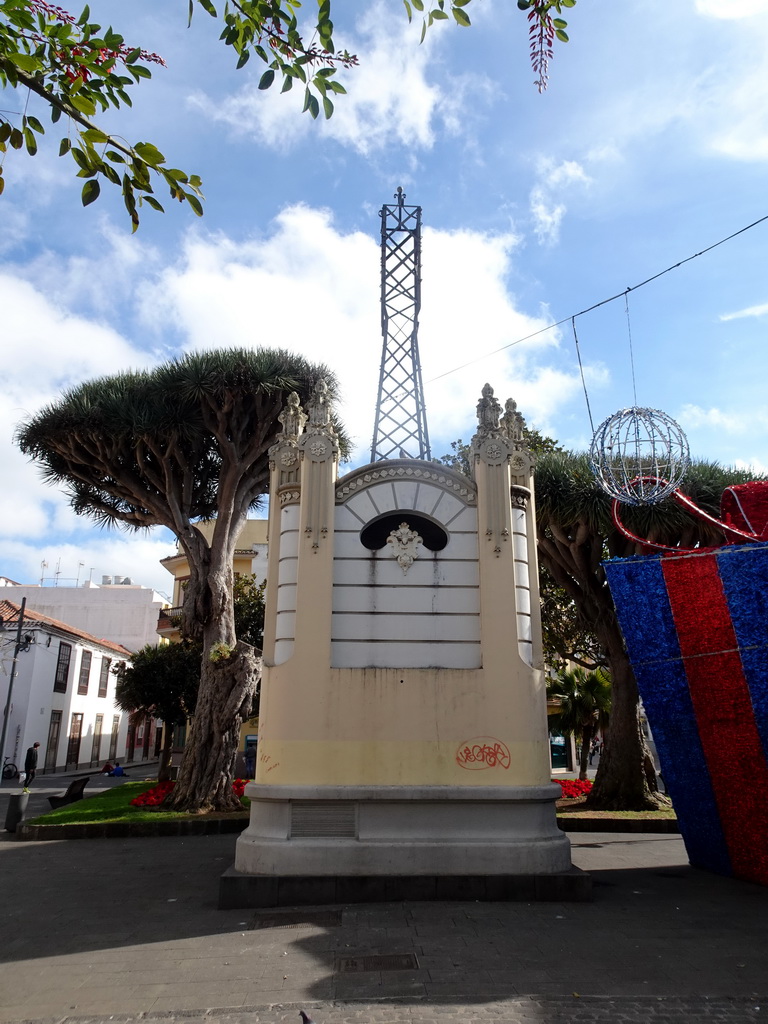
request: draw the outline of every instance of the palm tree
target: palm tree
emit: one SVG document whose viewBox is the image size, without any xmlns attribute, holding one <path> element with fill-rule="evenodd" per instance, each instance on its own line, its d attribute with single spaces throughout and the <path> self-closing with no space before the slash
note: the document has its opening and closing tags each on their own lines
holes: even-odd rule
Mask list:
<svg viewBox="0 0 768 1024">
<path fill-rule="evenodd" d="M 552 728 L 556 728 L 562 735 L 571 735 L 577 738 L 581 745 L 579 778 L 585 781 L 588 777 L 588 761 L 592 740 L 598 732 L 606 733 L 611 705 L 611 680 L 603 670 L 587 671 L 580 666 L 569 671 L 563 671 L 547 682 L 547 697 L 557 703 L 558 712 L 550 718 Z"/>
<path fill-rule="evenodd" d="M 16 433 L 20 449 L 41 466 L 46 480 L 65 487 L 75 511 L 105 525 L 137 530 L 159 524 L 174 532 L 188 560 L 190 575 L 185 591 L 182 630 L 189 639 L 202 642 L 202 669 L 196 708 L 178 782 L 169 802 L 176 810 L 239 809 L 231 789 L 241 718 L 249 712 L 260 674 L 260 652 L 237 638 L 233 606 L 233 558 L 236 540 L 249 511 L 257 507 L 269 484 L 269 449 L 281 427 L 278 418 L 288 393 L 295 390 L 304 402 L 323 378 L 333 399 L 338 387 L 330 370 L 282 350 L 221 349 L 177 358 L 148 371 L 126 373 L 80 384 L 23 424 Z M 195 526 L 199 520 L 216 521 L 209 540 Z"/>
</svg>

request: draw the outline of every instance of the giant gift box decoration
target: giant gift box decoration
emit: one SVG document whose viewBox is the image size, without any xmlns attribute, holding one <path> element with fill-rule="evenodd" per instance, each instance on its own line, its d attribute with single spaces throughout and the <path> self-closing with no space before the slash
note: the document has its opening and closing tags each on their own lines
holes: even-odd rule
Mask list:
<svg viewBox="0 0 768 1024">
<path fill-rule="evenodd" d="M 691 864 L 768 885 L 768 543 L 752 543 L 678 554 L 651 555 L 608 561 L 605 568 L 614 603 L 662 765 L 663 776 L 676 811 Z"/>
</svg>

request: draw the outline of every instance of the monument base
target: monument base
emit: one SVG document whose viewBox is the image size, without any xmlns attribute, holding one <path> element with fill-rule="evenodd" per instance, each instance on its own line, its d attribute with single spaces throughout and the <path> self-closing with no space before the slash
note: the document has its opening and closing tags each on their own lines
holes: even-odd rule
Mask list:
<svg viewBox="0 0 768 1024">
<path fill-rule="evenodd" d="M 235 866 L 222 877 L 221 906 L 259 906 L 408 899 L 589 899 L 589 877 L 571 869 L 570 842 L 557 825 L 554 805 L 561 788 L 555 784 L 513 787 L 391 786 L 276 786 L 252 783 L 245 790 L 251 801 L 251 821 L 237 841 Z"/>
<path fill-rule="evenodd" d="M 367 876 L 270 876 L 246 875 L 231 867 L 220 878 L 219 909 L 252 909 L 288 906 L 317 906 L 339 904 L 414 901 L 524 901 L 589 902 L 592 898 L 591 875 L 577 868 L 547 875 Z"/>
</svg>

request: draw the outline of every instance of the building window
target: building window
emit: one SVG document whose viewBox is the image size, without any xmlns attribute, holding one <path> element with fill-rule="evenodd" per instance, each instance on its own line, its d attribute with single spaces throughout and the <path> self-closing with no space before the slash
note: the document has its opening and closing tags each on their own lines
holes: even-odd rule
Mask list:
<svg viewBox="0 0 768 1024">
<path fill-rule="evenodd" d="M 104 718 L 103 714 L 98 714 L 95 718 L 92 749 L 91 754 L 91 766 L 98 764 L 100 757 L 101 744 Z"/>
<path fill-rule="evenodd" d="M 118 738 L 119 732 L 120 716 L 118 715 L 113 716 L 112 728 L 108 758 L 110 762 L 114 762 L 117 754 Z"/>
<path fill-rule="evenodd" d="M 87 695 L 92 657 L 91 651 L 83 651 L 81 661 L 80 671 L 77 691 L 79 695 Z"/>
<path fill-rule="evenodd" d="M 50 771 L 55 770 L 56 764 L 56 758 L 60 733 L 62 717 L 62 711 L 54 710 L 51 714 L 44 766 L 46 771 Z"/>
<path fill-rule="evenodd" d="M 102 658 L 98 692 L 98 697 L 102 698 L 107 696 L 110 666 L 111 664 L 111 659 L 105 657 Z"/>
<path fill-rule="evenodd" d="M 66 759 L 66 766 L 75 765 L 76 767 L 79 762 L 79 758 L 82 730 L 83 713 L 73 713 L 71 717 L 70 733 L 68 743 Z"/>
<path fill-rule="evenodd" d="M 67 687 L 72 648 L 70 644 L 60 641 L 54 686 L 54 692 L 66 693 Z"/>
</svg>

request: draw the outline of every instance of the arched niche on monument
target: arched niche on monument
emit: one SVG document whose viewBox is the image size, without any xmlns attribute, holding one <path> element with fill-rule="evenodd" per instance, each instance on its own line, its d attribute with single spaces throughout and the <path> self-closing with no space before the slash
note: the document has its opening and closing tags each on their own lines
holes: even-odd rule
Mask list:
<svg viewBox="0 0 768 1024">
<path fill-rule="evenodd" d="M 332 640 L 332 666 L 340 668 L 394 668 L 411 667 L 478 668 L 481 664 L 479 583 L 476 490 L 473 482 L 459 473 L 413 459 L 373 463 L 337 481 L 334 544 Z"/>
</svg>

